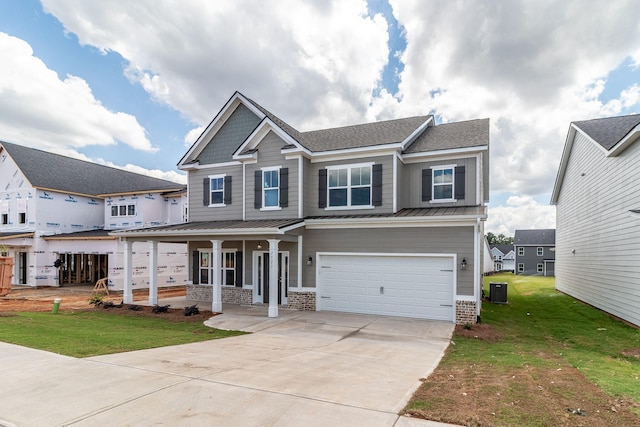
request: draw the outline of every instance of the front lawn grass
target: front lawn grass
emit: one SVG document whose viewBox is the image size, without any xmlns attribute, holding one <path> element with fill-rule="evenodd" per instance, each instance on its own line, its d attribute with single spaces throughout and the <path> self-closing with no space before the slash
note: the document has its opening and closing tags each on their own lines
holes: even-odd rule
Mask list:
<svg viewBox="0 0 640 427">
<path fill-rule="evenodd" d="M 243 334 L 243 332 L 219 330 L 194 322 L 176 322 L 161 318 L 139 317 L 101 312 L 60 312 L 55 315 L 48 313 L 18 313 L 14 316 L 0 316 L 0 341 L 57 353 L 78 358 L 196 342 L 228 337 Z"/>
<path fill-rule="evenodd" d="M 462 425 L 525 426 L 541 426 L 548 425 L 633 426 L 640 425 L 640 360 L 633 356 L 640 347 L 640 331 L 594 308 L 556 291 L 554 278 L 503 274 L 485 277 L 485 292 L 489 295 L 489 282 L 507 282 L 508 304 L 484 302 L 481 315 L 482 325 L 474 325 L 471 330 L 455 332 L 450 346 L 440 364 L 415 394 L 403 412 L 415 416 Z M 584 410 L 586 415 L 570 412 Z"/>
</svg>

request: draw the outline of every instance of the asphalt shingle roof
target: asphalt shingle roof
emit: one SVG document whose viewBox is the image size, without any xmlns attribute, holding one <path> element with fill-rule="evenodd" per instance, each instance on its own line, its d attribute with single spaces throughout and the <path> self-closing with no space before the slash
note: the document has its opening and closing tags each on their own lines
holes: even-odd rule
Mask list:
<svg viewBox="0 0 640 427">
<path fill-rule="evenodd" d="M 535 229 L 531 230 L 515 230 L 514 245 L 520 246 L 525 245 L 532 245 L 551 246 L 555 245 L 555 229 Z"/>
<path fill-rule="evenodd" d="M 0 143 L 15 162 L 33 187 L 92 196 L 141 192 L 172 191 L 184 189 L 184 185 L 85 161 L 1 141 Z"/>
<path fill-rule="evenodd" d="M 637 126 L 640 125 L 640 114 L 634 114 L 625 116 L 595 119 L 589 120 L 572 122 L 576 126 L 604 148 L 610 150 Z"/>
<path fill-rule="evenodd" d="M 505 255 L 511 251 L 515 250 L 514 249 L 513 245 L 491 245 L 491 248 L 496 248 Z"/>
<path fill-rule="evenodd" d="M 428 152 L 448 149 L 474 147 L 479 146 L 485 146 L 489 144 L 489 119 L 477 119 L 473 120 L 453 123 L 442 124 L 428 127 L 405 151 L 405 153 Z"/>
</svg>

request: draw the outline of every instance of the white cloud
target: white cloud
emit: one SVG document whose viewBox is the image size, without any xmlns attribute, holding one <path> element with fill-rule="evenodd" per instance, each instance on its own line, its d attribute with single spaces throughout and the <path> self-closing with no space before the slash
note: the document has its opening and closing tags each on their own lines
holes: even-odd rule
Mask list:
<svg viewBox="0 0 640 427">
<path fill-rule="evenodd" d="M 366 1 L 305 2 L 276 0 L 266 1 L 243 0 L 233 1 L 184 0 L 179 3 L 154 0 L 88 2 L 81 0 L 43 0 L 44 8 L 61 21 L 67 30 L 77 35 L 81 43 L 94 46 L 104 51 L 116 51 L 128 61 L 127 76 L 137 82 L 156 99 L 171 106 L 201 125 L 205 125 L 235 90 L 240 90 L 300 129 L 328 126 L 357 122 L 364 117 L 373 90 L 379 82 L 388 54 L 387 23 L 380 14 L 369 18 Z"/>
<path fill-rule="evenodd" d="M 96 162 L 104 165 L 127 171 L 152 177 L 166 180 L 186 185 L 187 183 L 187 178 L 186 174 L 179 173 L 175 171 L 164 171 L 157 169 L 147 169 L 130 163 L 122 166 L 101 159 Z"/>
<path fill-rule="evenodd" d="M 488 219 L 485 225 L 485 232 L 492 232 L 497 235 L 502 234 L 509 236 L 513 236 L 515 231 L 519 229 L 544 229 L 555 228 L 555 219 L 556 217 L 555 206 L 546 205 L 542 205 L 529 196 L 512 196 L 507 199 L 506 206 L 500 206 L 489 208 L 489 214 Z"/>
<path fill-rule="evenodd" d="M 156 151 L 148 139 L 144 128 L 139 124 L 134 116 L 125 113 L 109 111 L 94 97 L 86 81 L 78 77 L 69 75 L 62 79 L 38 58 L 34 56 L 31 46 L 22 40 L 0 32 L 0 128 L 0 135 L 8 141 L 32 146 L 52 151 L 59 151 L 66 147 L 71 149 L 91 145 L 111 145 L 121 142 L 139 150 L 150 152 Z"/>
</svg>

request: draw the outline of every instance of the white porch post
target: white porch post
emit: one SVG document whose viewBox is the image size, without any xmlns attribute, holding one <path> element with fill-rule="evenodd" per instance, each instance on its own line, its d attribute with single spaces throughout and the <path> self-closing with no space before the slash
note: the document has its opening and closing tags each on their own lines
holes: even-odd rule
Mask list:
<svg viewBox="0 0 640 427">
<path fill-rule="evenodd" d="M 222 313 L 221 281 L 221 268 L 222 240 L 211 240 L 212 246 L 212 257 L 211 261 L 212 273 L 212 292 L 213 296 L 212 303 L 212 312 L 217 313 Z"/>
<path fill-rule="evenodd" d="M 158 274 L 157 270 L 158 262 L 158 241 L 149 241 L 149 304 L 152 305 L 158 304 Z"/>
<path fill-rule="evenodd" d="M 268 317 L 278 317 L 278 296 L 279 290 L 278 273 L 279 269 L 278 258 L 278 248 L 280 240 L 276 239 L 267 239 L 269 246 L 269 298 Z"/>
<path fill-rule="evenodd" d="M 132 289 L 132 254 L 131 249 L 132 243 L 127 240 L 123 240 L 124 259 L 123 264 L 124 281 L 123 288 L 123 299 L 124 303 L 129 304 L 133 304 Z"/>
</svg>

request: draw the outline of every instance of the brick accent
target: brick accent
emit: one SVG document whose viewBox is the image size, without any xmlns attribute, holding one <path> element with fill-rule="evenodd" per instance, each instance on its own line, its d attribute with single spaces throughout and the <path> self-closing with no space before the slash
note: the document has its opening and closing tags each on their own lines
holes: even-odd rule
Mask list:
<svg viewBox="0 0 640 427">
<path fill-rule="evenodd" d="M 222 287 L 222 303 L 229 303 L 243 305 L 251 305 L 253 301 L 253 293 L 251 289 L 246 289 L 238 287 Z"/>
<path fill-rule="evenodd" d="M 293 291 L 289 290 L 288 297 L 288 308 L 297 310 L 306 311 L 316 311 L 316 292 L 301 291 L 303 292 Z"/>
<path fill-rule="evenodd" d="M 465 324 L 467 323 L 474 324 L 477 322 L 476 301 L 457 300 L 456 303 L 456 324 Z"/>
<path fill-rule="evenodd" d="M 199 301 L 212 302 L 213 298 L 212 286 L 204 285 L 186 285 L 186 299 L 188 300 Z"/>
</svg>

